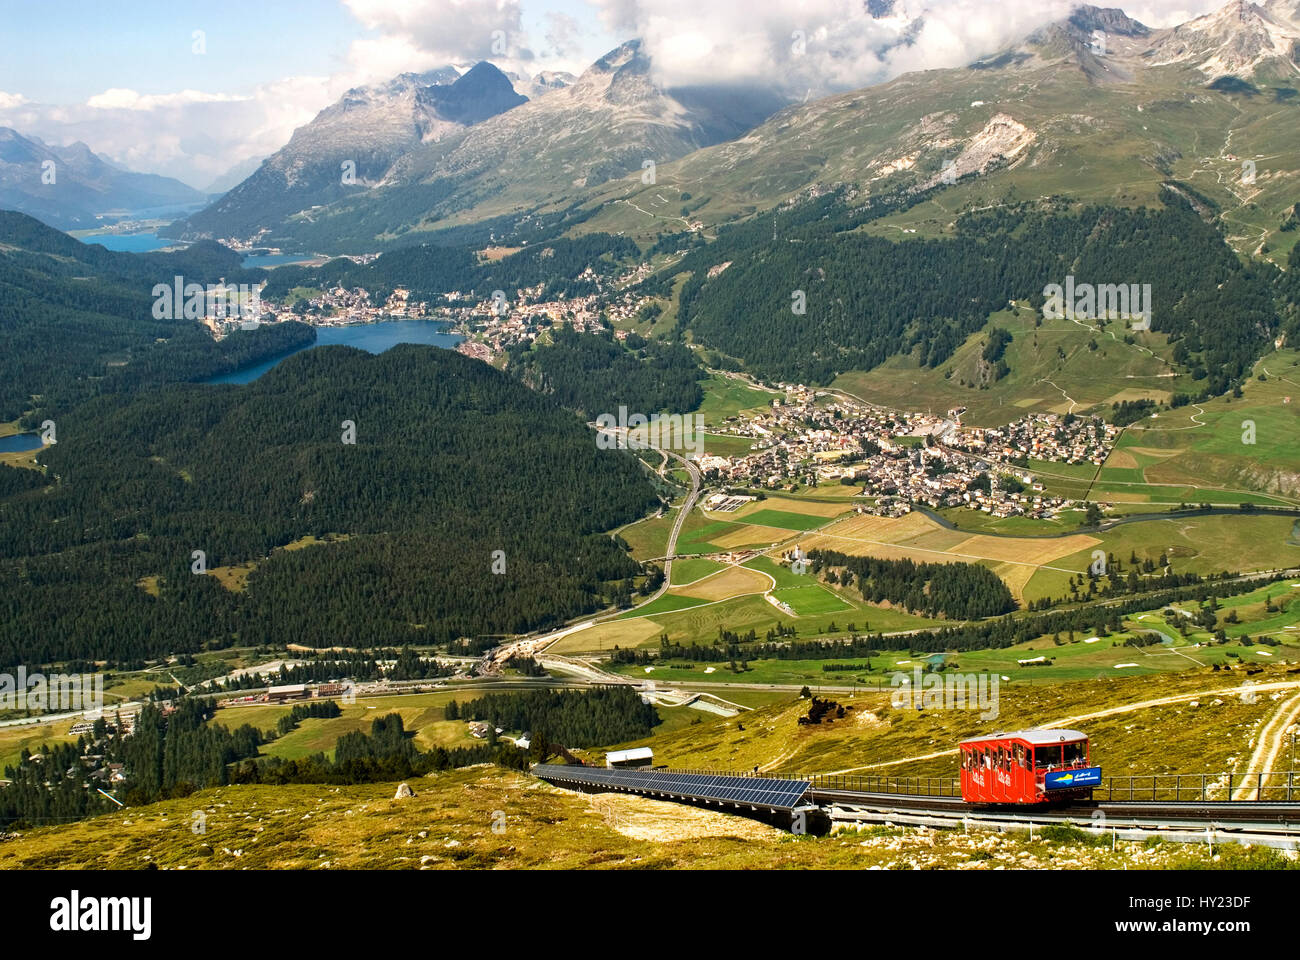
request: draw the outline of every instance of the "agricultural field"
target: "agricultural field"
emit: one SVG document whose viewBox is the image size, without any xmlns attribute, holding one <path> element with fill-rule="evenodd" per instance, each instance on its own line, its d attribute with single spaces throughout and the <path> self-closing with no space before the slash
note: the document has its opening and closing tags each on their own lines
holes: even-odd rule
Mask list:
<svg viewBox="0 0 1300 960">
<path fill-rule="evenodd" d="M 607 652 L 615 648 L 658 648 L 660 637 L 666 634 L 671 642 L 710 644 L 716 640 L 720 629 L 744 635 L 752 628 L 760 638 L 777 626 L 795 627 L 800 638 L 847 637 L 850 632 L 890 633 L 940 626 L 942 622 L 896 610 L 845 599 L 829 592 L 823 585 L 813 585 L 831 601 L 844 603 L 834 611 L 791 617 L 757 594 L 715 602 L 666 594 L 655 603 L 561 638 L 548 648 L 549 653 L 564 655 Z M 764 578 L 763 590 L 771 589 L 771 582 Z M 809 577 L 802 577 L 801 586 L 809 585 Z"/>
<path fill-rule="evenodd" d="M 1041 569 L 1034 574 L 1024 590 L 1025 599 L 1065 596 L 1068 592 L 1069 571 L 1086 571 L 1095 549 L 1102 549 L 1126 566 L 1135 554 L 1139 561 L 1157 559 L 1163 553 L 1171 562 L 1175 572 L 1211 573 L 1285 569 L 1300 564 L 1300 546 L 1293 542 L 1294 518 L 1257 514 L 1175 517 L 1122 524 L 1097 535 L 1099 543 L 1061 557 L 1048 568 Z"/>
<path fill-rule="evenodd" d="M 621 528 L 616 532 L 631 546 L 631 553 L 634 558 L 641 561 L 664 556 L 667 548 L 667 541 L 672 529 L 679 506 L 666 511 L 662 517 L 653 517 L 644 519 Z"/>
<path fill-rule="evenodd" d="M 773 399 L 778 398 L 781 394 L 755 389 L 736 379 L 720 374 L 715 374 L 701 384 L 704 391 L 704 399 L 696 412 L 703 417 L 706 428 L 719 429 L 727 419 L 768 409 Z"/>
<path fill-rule="evenodd" d="M 978 562 L 993 569 L 1007 584 L 1018 600 L 1026 599 L 1025 587 L 1036 573 L 1045 568 L 1054 569 L 1067 577 L 1087 571 L 1087 564 L 1071 568 L 1063 559 L 1093 549 L 1102 542 L 1095 537 L 1080 533 L 1057 538 L 1004 537 L 947 529 L 920 512 L 915 512 L 898 519 L 863 515 L 851 517 L 801 539 L 797 545 L 805 551 L 824 550 L 889 559 L 911 559 L 917 562 Z"/>
<path fill-rule="evenodd" d="M 688 558 L 680 560 L 674 560 L 672 567 L 672 587 L 690 584 L 723 570 L 725 565 L 706 558 Z"/>
<path fill-rule="evenodd" d="M 825 587 L 816 583 L 774 590 L 771 594 L 773 598 L 789 607 L 798 616 L 814 616 L 819 614 L 841 612 L 855 609 L 851 605 Z"/>
</svg>

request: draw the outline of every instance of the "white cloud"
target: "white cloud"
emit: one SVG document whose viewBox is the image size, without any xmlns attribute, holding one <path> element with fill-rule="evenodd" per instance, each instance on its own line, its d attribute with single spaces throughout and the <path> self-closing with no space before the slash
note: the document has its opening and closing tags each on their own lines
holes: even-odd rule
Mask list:
<svg viewBox="0 0 1300 960">
<path fill-rule="evenodd" d="M 87 100 L 86 106 L 95 109 L 122 109 L 151 111 L 161 108 L 179 106 L 193 103 L 230 102 L 245 100 L 251 98 L 209 93 L 192 90 L 185 90 L 177 93 L 158 95 L 143 95 L 133 90 L 124 88 L 112 88 Z"/>
<path fill-rule="evenodd" d="M 411 48 L 426 52 L 443 63 L 468 59 L 532 59 L 532 53 L 525 47 L 521 0 L 343 0 L 346 6 L 365 28 L 407 42 Z"/>
<path fill-rule="evenodd" d="M 159 95 L 112 87 L 77 105 L 36 104 L 17 93 L 0 92 L 0 123 L 60 145 L 82 139 L 96 151 L 132 169 L 169 175 L 201 188 L 238 163 L 275 152 L 302 126 L 351 87 L 388 80 L 398 74 L 484 58 L 523 75 L 546 69 L 583 71 L 582 37 L 594 36 L 593 27 L 551 7 L 548 0 L 341 0 L 367 33 L 356 38 L 333 76 L 290 76 L 238 94 L 187 89 Z M 864 0 L 586 0 L 592 11 L 618 38 L 642 37 L 661 80 L 669 85 L 706 82 L 782 83 L 794 96 L 864 86 L 910 70 L 961 65 L 1022 37 L 1045 22 L 1067 15 L 1076 0 L 895 0 L 907 15 L 924 14 L 924 26 L 911 45 L 885 50 L 906 26 L 907 17 L 870 18 Z M 1125 8 L 1133 16 L 1154 27 L 1170 26 L 1215 9 L 1223 0 L 1139 0 Z M 544 35 L 533 40 L 523 26 L 525 7 L 536 32 Z M 794 31 L 804 32 L 805 52 L 795 52 Z"/>
<path fill-rule="evenodd" d="M 669 85 L 708 82 L 774 82 L 793 90 L 841 90 L 864 86 L 912 70 L 959 66 L 1023 38 L 1042 25 L 1067 16 L 1079 0 L 929 0 L 896 0 L 894 13 L 875 20 L 862 0 L 707 0 L 588 0 L 609 29 L 643 38 L 660 80 Z M 1131 15 L 1152 27 L 1172 26 L 1222 5 L 1224 0 L 1143 0 L 1124 9 Z M 896 45 L 911 20 L 920 14 L 923 25 L 910 45 Z"/>
<path fill-rule="evenodd" d="M 338 96 L 327 77 L 294 77 L 264 85 L 242 96 L 187 90 L 172 94 L 146 95 L 127 89 L 113 88 L 75 105 L 46 105 L 0 97 L 0 124 L 63 146 L 79 140 L 88 144 L 93 150 L 130 169 L 175 177 L 200 189 L 241 161 L 269 155 L 284 145 L 293 129 L 309 121 L 318 111 Z"/>
</svg>

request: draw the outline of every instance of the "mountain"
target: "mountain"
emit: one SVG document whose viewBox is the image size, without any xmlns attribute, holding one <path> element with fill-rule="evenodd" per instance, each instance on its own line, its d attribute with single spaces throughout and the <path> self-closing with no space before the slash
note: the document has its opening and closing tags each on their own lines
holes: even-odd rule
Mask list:
<svg viewBox="0 0 1300 960">
<path fill-rule="evenodd" d="M 131 172 L 96 154 L 84 143 L 78 142 L 66 147 L 52 146 L 35 137 L 27 137 L 10 128 L 0 126 L 0 208 L 27 213 L 59 229 L 84 229 L 101 225 L 100 215 L 153 208 L 178 207 L 203 201 L 204 195 L 183 183 L 168 177 Z"/>
<path fill-rule="evenodd" d="M 266 157 L 256 157 L 242 161 L 234 165 L 207 185 L 203 192 L 213 197 L 218 197 L 232 189 L 256 172 Z"/>
<path fill-rule="evenodd" d="M 1282 263 L 1291 245 L 1274 239 L 1297 200 L 1288 157 L 1300 156 L 1300 78 L 1273 54 L 1291 31 L 1297 0 L 1275 0 L 1264 7 L 1234 2 L 1211 16 L 1157 31 L 1117 10 L 1080 5 L 1072 14 L 964 67 L 907 74 L 880 85 L 788 107 L 736 140 L 714 145 L 659 168 L 655 187 L 626 178 L 589 192 L 583 206 L 596 212 L 583 228 L 646 238 L 686 228 L 688 219 L 709 228 L 841 187 L 863 200 L 941 187 L 944 196 L 921 205 L 888 229 L 947 231 L 960 209 L 1056 195 L 1117 204 L 1161 204 L 1167 182 L 1176 182 L 1222 224 L 1235 248 L 1249 255 L 1277 242 Z M 691 194 L 689 218 L 682 218 L 678 190 Z M 1256 46 L 1264 30 L 1273 46 Z M 1229 65 L 1239 74 L 1214 77 Z"/>
<path fill-rule="evenodd" d="M 1275 0 L 1262 6 L 1245 0 L 1235 0 L 1221 9 L 1178 26 L 1163 35 L 1145 55 L 1153 66 L 1180 63 L 1190 64 L 1211 79 L 1232 76 L 1242 79 L 1264 72 L 1294 79 L 1300 75 L 1300 6 L 1293 0 Z"/>
<path fill-rule="evenodd" d="M 386 181 L 395 162 L 418 145 L 438 141 L 527 101 L 515 91 L 508 78 L 490 63 L 479 62 L 463 74 L 451 66 L 418 74 L 403 74 L 386 83 L 353 89 L 293 134 L 288 144 L 264 162 L 254 173 L 211 206 L 169 229 L 167 234 L 191 239 L 202 237 L 252 237 L 294 215 Z"/>
<path fill-rule="evenodd" d="M 530 77 L 522 77 L 513 73 L 507 74 L 511 81 L 516 92 L 532 100 L 558 89 L 562 89 L 573 84 L 578 78 L 571 73 L 560 71 L 542 71 Z"/>
<path fill-rule="evenodd" d="M 561 76 L 543 74 L 534 80 L 552 87 L 543 95 L 453 134 L 399 138 L 383 155 L 383 171 L 365 179 L 372 190 L 336 188 L 338 154 L 319 166 L 331 178 L 330 187 L 311 190 L 316 203 L 334 200 L 327 208 L 296 218 L 290 215 L 306 207 L 303 192 L 280 176 L 271 181 L 265 168 L 211 209 L 189 219 L 185 232 L 243 236 L 280 218 L 269 239 L 290 238 L 315 249 L 349 251 L 414 231 L 529 210 L 581 194 L 588 187 L 643 169 L 646 161 L 662 164 L 706 146 L 735 138 L 770 115 L 786 101 L 772 91 L 732 87 L 661 88 L 652 78 L 650 61 L 638 41 L 627 42 L 599 59 L 574 82 L 565 85 Z M 458 83 L 465 83 L 476 71 L 490 70 L 505 83 L 509 81 L 489 64 L 479 64 Z M 296 155 L 299 147 L 293 142 L 282 153 Z"/>
</svg>

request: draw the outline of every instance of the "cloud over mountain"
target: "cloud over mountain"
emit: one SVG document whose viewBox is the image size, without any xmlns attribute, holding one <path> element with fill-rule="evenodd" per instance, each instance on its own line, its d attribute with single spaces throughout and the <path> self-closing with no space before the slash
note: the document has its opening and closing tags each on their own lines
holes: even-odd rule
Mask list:
<svg viewBox="0 0 1300 960">
<path fill-rule="evenodd" d="M 660 82 L 670 86 L 703 82 L 780 82 L 791 92 L 830 92 L 857 88 L 915 70 L 959 66 L 991 52 L 1045 24 L 1068 16 L 1078 0 L 972 0 L 806 0 L 798 4 L 727 0 L 590 0 L 613 31 L 642 37 Z M 1155 27 L 1176 24 L 1220 6 L 1221 0 L 1143 0 L 1121 5 L 1130 16 Z"/>
</svg>

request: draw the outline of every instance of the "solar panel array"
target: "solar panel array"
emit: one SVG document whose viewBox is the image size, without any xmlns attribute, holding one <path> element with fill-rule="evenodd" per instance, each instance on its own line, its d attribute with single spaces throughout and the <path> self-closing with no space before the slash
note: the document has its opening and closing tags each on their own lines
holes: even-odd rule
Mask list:
<svg viewBox="0 0 1300 960">
<path fill-rule="evenodd" d="M 533 773 L 540 778 L 559 785 L 583 785 L 635 792 L 749 805 L 772 809 L 791 810 L 798 807 L 810 788 L 810 781 L 722 775 L 678 773 L 666 770 L 626 769 L 555 765 L 542 765 L 534 768 Z"/>
</svg>

